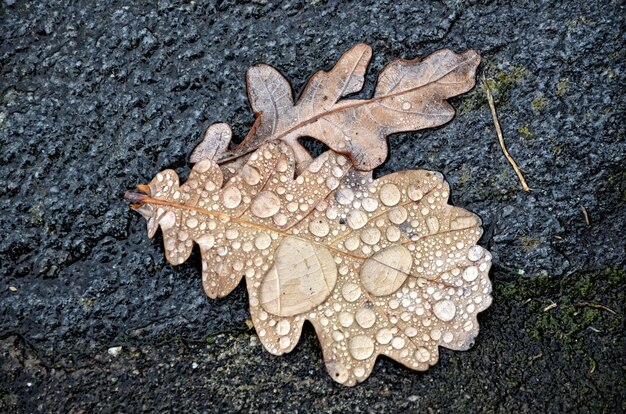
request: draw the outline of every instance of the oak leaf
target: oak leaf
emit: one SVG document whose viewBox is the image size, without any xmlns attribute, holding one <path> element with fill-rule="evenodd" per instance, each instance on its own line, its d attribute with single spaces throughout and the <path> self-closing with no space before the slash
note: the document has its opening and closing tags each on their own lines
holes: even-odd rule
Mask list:
<svg viewBox="0 0 626 414">
<path fill-rule="evenodd" d="M 477 313 L 487 308 L 491 301 L 491 286 L 488 275 L 492 255 L 476 244 L 482 232 L 479 218 L 466 210 L 448 205 L 449 187 L 439 173 L 421 170 L 398 172 L 373 180 L 371 173 L 355 171 L 348 157 L 330 150 L 311 161 L 303 172 L 297 176 L 294 151 L 288 144 L 279 141 L 265 144 L 252 154 L 234 176 L 224 183 L 222 170 L 213 158 L 196 162 L 186 182 L 181 185 L 175 170 L 160 172 L 147 186 L 139 186 L 140 193 L 129 193 L 127 197 L 148 221 L 148 233 L 151 238 L 159 226 L 162 230 L 167 260 L 173 264 L 183 263 L 189 256 L 195 243 L 199 246 L 202 259 L 202 283 L 207 296 L 214 298 L 227 295 L 246 277 L 251 316 L 259 338 L 269 352 L 278 355 L 291 351 L 297 344 L 305 320 L 312 322 L 319 338 L 327 370 L 335 381 L 351 386 L 369 377 L 378 355 L 385 355 L 415 370 L 425 370 L 438 361 L 438 346 L 460 350 L 469 349 L 478 331 Z"/>
<path fill-rule="evenodd" d="M 193 154 L 203 151 L 203 147 L 211 147 L 212 156 L 222 164 L 250 153 L 269 141 L 280 140 L 288 143 L 295 152 L 298 172 L 303 170 L 311 159 L 310 155 L 298 142 L 299 138 L 307 136 L 320 140 L 330 148 L 349 157 L 357 170 L 369 171 L 381 164 L 387 157 L 386 136 L 395 133 L 434 127 L 444 124 L 453 118 L 454 110 L 445 100 L 470 90 L 475 85 L 475 72 L 481 58 L 472 50 L 459 54 L 446 49 L 435 52 L 423 59 L 417 58 L 410 60 L 398 59 L 387 65 L 379 75 L 374 94 L 370 99 L 341 99 L 361 90 L 365 80 L 365 75 L 372 53 L 368 44 L 358 44 L 345 53 L 330 71 L 319 71 L 310 79 L 297 102 L 295 102 L 290 84 L 277 70 L 267 65 L 255 65 L 247 71 L 247 81 L 249 101 L 258 118 L 242 143 L 232 150 L 214 140 L 210 133 L 205 134 L 205 140 Z"/>
<path fill-rule="evenodd" d="M 260 340 L 268 351 L 278 355 L 292 350 L 297 345 L 304 321 L 311 321 L 320 339 L 326 366 L 333 379 L 348 386 L 367 379 L 378 355 L 385 355 L 413 369 L 424 370 L 438 361 L 438 346 L 461 350 L 469 348 L 478 331 L 477 314 L 491 304 L 490 253 L 476 244 L 482 232 L 479 218 L 466 210 L 448 205 L 449 187 L 439 173 L 420 170 L 394 173 L 374 180 L 370 171 L 387 157 L 386 135 L 440 125 L 450 120 L 455 112 L 445 99 L 471 89 L 479 56 L 472 50 L 459 55 L 447 50 L 437 51 L 423 60 L 395 60 L 381 72 L 373 98 L 360 100 L 341 99 L 362 89 L 372 49 L 361 43 L 345 53 L 331 71 L 314 74 L 296 103 L 288 82 L 272 67 L 257 64 L 247 74 L 249 98 L 257 118 L 245 140 L 233 150 L 228 149 L 232 134 L 228 124 L 211 125 L 189 159 L 195 165 L 183 185 L 174 170 L 161 171 L 148 185 L 138 185 L 139 192 L 128 192 L 126 197 L 147 220 L 149 238 L 161 227 L 167 260 L 174 265 L 186 261 L 196 243 L 202 256 L 202 281 L 205 292 L 212 298 L 226 296 L 246 277 L 252 319 Z M 296 140 L 307 135 L 326 143 L 332 149 L 313 159 Z"/>
</svg>

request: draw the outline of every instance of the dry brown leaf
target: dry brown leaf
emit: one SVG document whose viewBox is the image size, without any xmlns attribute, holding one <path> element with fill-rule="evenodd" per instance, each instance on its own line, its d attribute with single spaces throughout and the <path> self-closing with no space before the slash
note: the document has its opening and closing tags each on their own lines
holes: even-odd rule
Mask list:
<svg viewBox="0 0 626 414">
<path fill-rule="evenodd" d="M 467 350 L 478 332 L 477 314 L 491 304 L 491 286 L 488 275 L 492 255 L 476 244 L 482 232 L 479 218 L 466 210 L 448 205 L 449 188 L 439 173 L 424 171 L 404 171 L 373 180 L 370 170 L 381 163 L 387 155 L 385 137 L 391 133 L 435 126 L 447 122 L 455 113 L 444 99 L 469 90 L 474 84 L 474 73 L 480 59 L 473 50 L 459 55 L 443 49 L 422 60 L 395 60 L 382 71 L 373 99 L 339 100 L 361 90 L 371 53 L 369 46 L 361 43 L 346 53 L 331 71 L 315 73 L 295 105 L 289 84 L 275 69 L 261 64 L 248 70 L 249 96 L 258 119 L 243 143 L 232 151 L 226 150 L 232 134 L 227 124 L 213 124 L 189 159 L 195 164 L 186 183 L 180 185 L 176 171 L 161 171 L 150 183 L 125 196 L 147 220 L 149 238 L 161 227 L 168 261 L 175 265 L 187 260 L 195 242 L 202 253 L 203 285 L 208 297 L 226 296 L 246 276 L 252 321 L 265 348 L 276 355 L 291 351 L 297 344 L 304 321 L 310 320 L 319 336 L 327 369 L 335 381 L 352 386 L 368 377 L 378 355 L 386 355 L 415 370 L 425 370 L 438 360 L 438 346 Z M 327 144 L 331 150 L 314 159 L 296 141 L 301 136 L 312 136 Z"/>
<path fill-rule="evenodd" d="M 232 132 L 228 124 L 222 123 L 210 125 L 205 132 L 202 142 L 195 148 L 190 157 L 190 163 L 196 163 L 206 159 L 219 159 L 227 149 L 232 137 Z"/>
<path fill-rule="evenodd" d="M 446 49 L 435 52 L 424 59 L 396 60 L 387 65 L 380 74 L 373 98 L 360 100 L 341 99 L 362 89 L 366 70 L 372 54 L 370 45 L 358 44 L 343 55 L 330 72 L 321 71 L 312 76 L 296 104 L 289 82 L 275 69 L 267 65 L 255 65 L 248 70 L 247 79 L 249 100 L 257 118 L 252 128 L 241 144 L 231 151 L 225 151 L 225 146 L 207 143 L 208 133 L 200 147 L 211 146 L 212 157 L 223 163 L 250 153 L 269 141 L 280 140 L 287 142 L 295 152 L 298 172 L 303 170 L 312 158 L 298 142 L 299 138 L 308 136 L 318 139 L 335 151 L 347 155 L 358 170 L 369 171 L 381 164 L 387 157 L 386 135 L 438 126 L 451 120 L 455 111 L 445 100 L 470 90 L 475 85 L 475 71 L 480 61 L 478 54 L 472 50 L 459 54 Z M 222 151 L 213 152 L 217 146 Z"/>
<path fill-rule="evenodd" d="M 264 145 L 251 155 L 244 166 L 225 184 L 222 171 L 214 160 L 206 159 L 195 164 L 187 181 L 180 186 L 177 173 L 170 169 L 159 173 L 148 186 L 139 186 L 141 193 L 129 193 L 127 197 L 147 220 L 150 238 L 161 226 L 168 262 L 182 264 L 190 255 L 194 242 L 199 245 L 202 257 L 202 281 L 207 295 L 213 298 L 224 296 L 233 290 L 245 274 L 250 301 L 251 316 L 259 338 L 267 350 L 276 355 L 291 351 L 297 345 L 305 319 L 312 323 L 319 337 L 327 370 L 335 381 L 351 386 L 369 377 L 378 355 L 385 355 L 415 370 L 425 370 L 438 361 L 438 346 L 459 350 L 469 349 L 479 329 L 476 315 L 491 304 L 491 286 L 488 275 L 492 255 L 476 244 L 482 232 L 479 218 L 466 210 L 448 205 L 449 188 L 440 173 L 425 171 L 402 171 L 373 180 L 371 174 L 355 171 L 347 157 L 330 150 L 312 161 L 300 175 L 295 176 L 296 161 L 292 147 L 280 141 Z"/>
</svg>

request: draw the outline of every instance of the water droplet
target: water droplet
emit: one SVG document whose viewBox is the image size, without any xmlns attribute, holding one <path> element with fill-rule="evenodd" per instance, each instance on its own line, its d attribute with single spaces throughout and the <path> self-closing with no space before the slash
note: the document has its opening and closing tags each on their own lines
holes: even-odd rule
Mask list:
<svg viewBox="0 0 626 414">
<path fill-rule="evenodd" d="M 407 278 L 408 273 L 412 266 L 412 258 L 408 249 L 401 245 L 394 245 L 380 251 L 365 261 L 361 268 L 360 277 L 364 287 L 372 294 L 376 296 L 385 296 L 393 293 L 400 288 Z"/>
<path fill-rule="evenodd" d="M 393 348 L 398 349 L 402 349 L 405 345 L 405 339 L 401 337 L 396 337 L 392 340 L 391 344 Z"/>
<path fill-rule="evenodd" d="M 440 330 L 436 328 L 435 328 L 431 330 L 430 335 L 430 336 L 433 340 L 438 341 L 441 337 L 442 334 Z"/>
<path fill-rule="evenodd" d="M 367 214 L 360 210 L 353 210 L 348 214 L 347 219 L 347 223 L 352 229 L 356 230 L 361 228 L 367 224 Z"/>
<path fill-rule="evenodd" d="M 341 292 L 344 299 L 349 302 L 353 302 L 359 299 L 361 295 L 361 291 L 360 287 L 356 284 L 351 282 L 348 282 L 342 286 Z"/>
<path fill-rule="evenodd" d="M 191 217 L 187 219 L 186 224 L 188 227 L 193 229 L 194 228 L 198 225 L 198 221 L 196 218 L 192 217 Z"/>
<path fill-rule="evenodd" d="M 430 353 L 426 348 L 422 347 L 420 347 L 415 351 L 414 356 L 417 361 L 421 362 L 425 362 L 429 361 L 430 357 Z"/>
<path fill-rule="evenodd" d="M 335 198 L 338 203 L 342 205 L 346 205 L 351 204 L 354 198 L 354 193 L 351 189 L 347 188 L 343 188 L 341 189 L 335 193 Z"/>
<path fill-rule="evenodd" d="M 253 186 L 259 183 L 261 179 L 261 176 L 258 170 L 254 167 L 248 164 L 246 164 L 241 170 L 240 174 L 239 174 L 248 185 Z"/>
<path fill-rule="evenodd" d="M 410 185 L 407 190 L 407 194 L 410 199 L 414 201 L 418 201 L 423 197 L 423 193 L 420 188 L 415 185 Z"/>
<path fill-rule="evenodd" d="M 386 231 L 386 235 L 387 239 L 391 242 L 395 242 L 399 240 L 401 236 L 401 232 L 399 228 L 394 226 L 389 226 Z"/>
<path fill-rule="evenodd" d="M 351 326 L 354 320 L 354 316 L 352 313 L 348 312 L 341 312 L 338 316 L 339 323 L 344 327 L 348 327 Z"/>
<path fill-rule="evenodd" d="M 274 215 L 274 223 L 278 226 L 284 226 L 287 222 L 288 220 L 286 215 L 281 213 Z"/>
<path fill-rule="evenodd" d="M 482 258 L 484 253 L 484 249 L 480 246 L 476 245 L 477 246 L 474 246 L 469 249 L 468 256 L 469 260 L 476 262 Z"/>
<path fill-rule="evenodd" d="M 379 343 L 385 345 L 392 341 L 393 335 L 390 329 L 386 328 L 381 328 L 376 334 L 376 339 Z"/>
<path fill-rule="evenodd" d="M 234 229 L 229 229 L 225 231 L 225 237 L 230 240 L 232 240 L 236 239 L 239 235 L 239 234 L 238 230 Z"/>
<path fill-rule="evenodd" d="M 256 248 L 260 250 L 263 250 L 269 247 L 271 243 L 271 239 L 270 236 L 265 233 L 260 233 L 256 238 L 254 242 Z"/>
<path fill-rule="evenodd" d="M 378 207 L 378 201 L 374 198 L 368 197 L 363 200 L 362 203 L 363 208 L 368 212 L 374 212 Z"/>
<path fill-rule="evenodd" d="M 416 328 L 412 326 L 407 326 L 409 327 L 405 328 L 405 335 L 410 338 L 416 336 L 417 334 L 418 333 Z"/>
<path fill-rule="evenodd" d="M 205 250 L 211 249 L 214 246 L 215 240 L 214 236 L 209 234 L 205 234 L 196 240 L 196 241 L 201 248 Z"/>
<path fill-rule="evenodd" d="M 345 248 L 350 251 L 352 251 L 356 250 L 359 246 L 360 243 L 358 238 L 356 237 L 349 237 L 344 243 Z"/>
<path fill-rule="evenodd" d="M 309 231 L 314 235 L 318 237 L 322 237 L 326 236 L 329 232 L 329 227 L 328 223 L 324 220 L 320 219 L 315 219 L 309 223 Z"/>
<path fill-rule="evenodd" d="M 453 319 L 456 313 L 456 307 L 454 303 L 450 300 L 443 300 L 436 303 L 433 307 L 433 311 L 436 317 L 445 322 L 449 321 Z"/>
<path fill-rule="evenodd" d="M 276 326 L 276 332 L 280 335 L 287 335 L 290 331 L 291 326 L 288 320 L 280 320 Z"/>
<path fill-rule="evenodd" d="M 167 213 L 160 218 L 159 223 L 163 231 L 166 231 L 173 227 L 176 223 L 176 216 L 174 212 L 170 211 L 167 212 Z"/>
<path fill-rule="evenodd" d="M 324 248 L 293 236 L 289 236 L 282 240 L 276 251 L 274 266 L 268 270 L 260 286 L 259 293 L 261 305 L 266 311 L 279 316 L 292 316 L 307 312 L 324 302 L 334 288 L 337 278 L 337 267 L 331 254 Z"/>
<path fill-rule="evenodd" d="M 283 158 L 282 158 L 277 162 L 276 166 L 276 170 L 279 172 L 286 172 L 288 168 L 288 164 L 286 160 Z"/>
<path fill-rule="evenodd" d="M 338 187 L 340 183 L 338 179 L 332 176 L 330 176 L 326 178 L 326 185 L 329 190 L 334 190 Z"/>
<path fill-rule="evenodd" d="M 338 214 L 338 210 L 334 207 L 331 207 L 326 210 L 326 217 L 330 220 L 334 220 L 337 218 Z"/>
<path fill-rule="evenodd" d="M 371 227 L 371 228 L 366 229 L 361 232 L 360 237 L 363 242 L 369 244 L 369 245 L 373 245 L 377 244 L 380 240 L 380 236 L 381 236 L 380 230 L 376 228 Z"/>
<path fill-rule="evenodd" d="M 358 324 L 362 327 L 367 329 L 374 325 L 376 320 L 376 316 L 374 312 L 370 309 L 366 308 L 361 308 L 357 310 L 355 317 Z"/>
<path fill-rule="evenodd" d="M 373 354 L 374 348 L 374 343 L 371 338 L 365 335 L 357 335 L 351 339 L 349 346 L 350 353 L 355 359 L 360 360 L 364 360 L 368 358 Z"/>
<path fill-rule="evenodd" d="M 463 275 L 463 279 L 469 282 L 474 281 L 478 276 L 478 269 L 474 266 L 469 266 L 464 270 Z"/>
<path fill-rule="evenodd" d="M 340 383 L 344 383 L 350 378 L 349 372 L 343 364 L 334 360 L 330 360 L 325 363 L 327 370 L 332 378 L 336 381 Z"/>
<path fill-rule="evenodd" d="M 339 331 L 333 331 L 332 334 L 332 338 L 336 341 L 338 342 L 343 340 L 344 339 L 344 335 Z"/>
<path fill-rule="evenodd" d="M 404 207 L 400 206 L 390 210 L 388 214 L 389 220 L 393 223 L 399 225 L 403 223 L 407 220 L 408 216 L 408 212 L 407 211 Z"/>
<path fill-rule="evenodd" d="M 237 207 L 241 203 L 242 197 L 240 190 L 235 187 L 231 186 L 223 190 L 222 195 L 223 203 L 226 208 L 232 209 Z"/>
<path fill-rule="evenodd" d="M 395 184 L 387 183 L 382 186 L 379 193 L 381 202 L 387 206 L 392 206 L 396 205 L 400 201 L 401 195 L 400 191 Z"/>
<path fill-rule="evenodd" d="M 281 203 L 280 199 L 277 195 L 270 191 L 265 191 L 258 194 L 252 202 L 251 209 L 252 213 L 258 217 L 263 218 L 267 218 L 272 216 L 278 212 L 280 208 Z"/>
</svg>

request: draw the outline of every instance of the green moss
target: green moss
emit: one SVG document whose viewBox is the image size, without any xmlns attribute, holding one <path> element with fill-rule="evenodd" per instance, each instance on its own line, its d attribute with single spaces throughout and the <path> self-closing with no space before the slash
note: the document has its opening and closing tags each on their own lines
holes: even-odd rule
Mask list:
<svg viewBox="0 0 626 414">
<path fill-rule="evenodd" d="M 538 113 L 542 111 L 547 106 L 548 102 L 548 101 L 545 97 L 541 96 L 542 97 L 535 98 L 531 103 L 532 108 L 534 112 Z"/>
<path fill-rule="evenodd" d="M 534 135 L 531 130 L 528 124 L 525 124 L 517 128 L 517 132 L 521 135 L 523 139 L 527 140 L 531 140 L 534 139 Z"/>
<path fill-rule="evenodd" d="M 460 188 L 464 186 L 468 183 L 469 183 L 472 177 L 471 178 L 471 173 L 469 168 L 468 168 L 466 164 L 463 164 L 461 168 L 461 174 L 460 176 L 457 184 L 458 188 Z"/>
<path fill-rule="evenodd" d="M 460 104 L 457 109 L 457 114 L 460 116 L 487 105 L 487 101 L 484 89 L 482 83 L 478 83 L 476 87 L 469 93 L 463 96 L 462 100 Z"/>
<path fill-rule="evenodd" d="M 510 92 L 515 86 L 524 82 L 529 72 L 524 66 L 515 66 L 508 70 L 498 70 L 492 62 L 484 61 L 484 73 L 489 87 L 494 98 L 494 102 L 497 108 L 508 105 L 508 101 Z M 465 96 L 458 108 L 458 114 L 461 115 L 471 111 L 488 105 L 486 97 L 486 93 L 482 81 L 477 81 L 477 87 Z"/>
<path fill-rule="evenodd" d="M 529 72 L 527 69 L 522 66 L 517 66 L 508 71 L 502 70 L 498 71 L 492 76 L 487 76 L 487 82 L 491 90 L 494 97 L 494 102 L 499 106 L 508 104 L 509 93 L 515 86 L 524 82 Z"/>
<path fill-rule="evenodd" d="M 579 296 L 584 297 L 586 297 L 592 294 L 595 286 L 591 278 L 586 278 L 581 280 L 580 280 L 578 284 L 577 285 L 577 289 Z"/>
<path fill-rule="evenodd" d="M 583 24 L 589 26 L 596 26 L 597 22 L 585 16 L 580 16 L 579 21 Z"/>
<path fill-rule="evenodd" d="M 559 279 L 545 275 L 528 279 L 524 279 L 499 287 L 501 300 L 518 302 L 528 306 L 528 310 L 534 317 L 529 318 L 524 327 L 526 334 L 535 341 L 558 340 L 567 347 L 579 346 L 579 336 L 589 332 L 600 332 L 604 335 L 616 334 L 620 332 L 624 317 L 618 310 L 626 301 L 626 270 L 607 269 L 595 272 L 578 273 Z M 548 307 L 554 303 L 557 307 Z"/>
<path fill-rule="evenodd" d="M 547 276 L 538 276 L 531 279 L 521 278 L 515 276 L 520 282 L 496 285 L 500 290 L 499 295 L 504 301 L 516 300 L 524 302 L 528 299 L 532 298 L 550 286 L 554 285 L 554 278 Z"/>
<path fill-rule="evenodd" d="M 531 251 L 536 249 L 543 241 L 542 239 L 529 236 L 523 236 L 519 238 L 522 245 L 526 250 Z"/>
<path fill-rule="evenodd" d="M 96 300 L 93 298 L 82 298 L 81 301 L 81 303 L 83 307 L 84 312 L 88 312 L 92 309 L 94 305 Z"/>
<path fill-rule="evenodd" d="M 494 77 L 488 81 L 489 86 L 495 91 L 500 91 L 503 89 L 509 88 L 515 85 L 523 82 L 529 72 L 525 67 L 521 66 L 514 66 L 511 70 L 507 71 L 503 70 L 496 72 Z"/>
<path fill-rule="evenodd" d="M 580 26 L 582 25 L 591 27 L 595 27 L 597 24 L 597 22 L 585 16 L 580 16 L 574 19 L 573 19 L 566 22 L 566 27 L 568 28 L 568 32 L 575 28 Z"/>
<path fill-rule="evenodd" d="M 566 95 L 570 88 L 570 84 L 567 78 L 563 79 L 562 79 L 558 82 L 556 90 L 556 94 L 558 97 L 562 97 Z"/>
</svg>

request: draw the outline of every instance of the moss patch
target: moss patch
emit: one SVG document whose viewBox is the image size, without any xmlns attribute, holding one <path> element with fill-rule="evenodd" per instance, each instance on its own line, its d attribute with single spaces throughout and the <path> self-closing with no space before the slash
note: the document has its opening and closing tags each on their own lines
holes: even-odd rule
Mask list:
<svg viewBox="0 0 626 414">
<path fill-rule="evenodd" d="M 521 238 L 520 236 L 520 241 L 525 249 L 530 251 L 535 249 L 542 243 L 541 239 L 529 236 L 522 236 Z"/>
<path fill-rule="evenodd" d="M 493 95 L 496 108 L 508 105 L 510 92 L 515 86 L 524 82 L 529 72 L 524 66 L 516 66 L 506 70 L 498 70 L 492 62 L 486 61 L 484 64 L 484 74 L 487 80 L 487 83 Z M 484 106 L 488 105 L 484 88 L 482 81 L 478 79 L 477 86 L 471 92 L 464 96 L 462 101 L 458 108 L 458 114 L 461 115 Z"/>
<path fill-rule="evenodd" d="M 521 135 L 523 139 L 527 140 L 531 140 L 534 139 L 534 135 L 531 130 L 528 124 L 525 124 L 517 128 L 517 132 Z"/>
<path fill-rule="evenodd" d="M 566 95 L 570 88 L 571 87 L 569 82 L 567 78 L 563 79 L 562 79 L 558 82 L 556 90 L 556 94 L 558 97 L 562 97 Z"/>
<path fill-rule="evenodd" d="M 607 269 L 595 272 L 577 273 L 559 279 L 554 277 L 541 276 L 504 285 L 499 289 L 500 300 L 520 302 L 529 308 L 531 316 L 525 324 L 524 329 L 530 338 L 538 341 L 558 339 L 567 347 L 580 348 L 584 342 L 579 340 L 585 335 L 619 335 L 624 321 L 624 316 L 621 310 L 626 302 L 626 270 Z M 554 303 L 556 307 L 550 306 Z"/>
<path fill-rule="evenodd" d="M 544 97 L 543 96 L 536 98 L 531 102 L 531 106 L 533 110 L 535 113 L 539 113 L 544 109 L 545 109 L 548 104 L 548 100 Z"/>
</svg>

